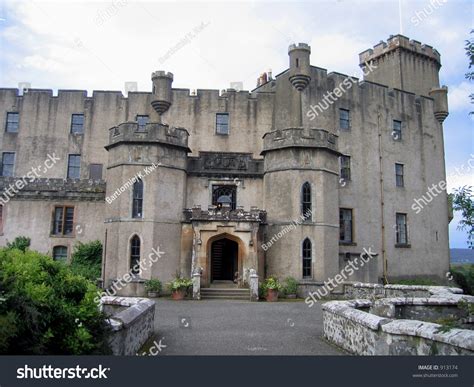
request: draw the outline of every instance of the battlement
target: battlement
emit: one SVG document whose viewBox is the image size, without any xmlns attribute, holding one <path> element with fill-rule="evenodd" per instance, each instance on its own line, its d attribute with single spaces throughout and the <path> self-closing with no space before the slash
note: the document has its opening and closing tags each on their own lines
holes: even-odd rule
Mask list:
<svg viewBox="0 0 474 387">
<path fill-rule="evenodd" d="M 431 46 L 427 45 L 415 40 L 411 40 L 403 35 L 396 35 L 391 37 L 386 41 L 381 41 L 371 49 L 366 50 L 359 54 L 359 61 L 361 65 L 369 62 L 387 54 L 394 50 L 401 49 L 417 55 L 423 56 L 430 60 L 436 61 L 440 67 L 441 64 L 439 52 Z"/>
<path fill-rule="evenodd" d="M 164 144 L 170 146 L 181 148 L 189 152 L 188 143 L 189 132 L 183 128 L 170 127 L 169 125 L 158 123 L 147 123 L 144 130 L 139 130 L 138 122 L 125 122 L 109 129 L 109 144 L 105 147 L 107 150 L 121 143 L 147 143 L 151 144 L 156 143 Z"/>
<path fill-rule="evenodd" d="M 275 130 L 271 132 L 267 132 L 263 137 L 264 141 L 262 155 L 269 151 L 286 148 L 324 148 L 334 152 L 339 153 L 337 143 L 338 136 L 323 129 L 291 128 L 280 130 Z"/>
<path fill-rule="evenodd" d="M 153 72 L 152 75 L 151 79 L 160 78 L 168 78 L 172 80 L 174 79 L 174 77 L 173 73 L 160 70 Z"/>
<path fill-rule="evenodd" d="M 289 53 L 294 50 L 305 50 L 311 52 L 311 49 L 309 45 L 305 43 L 299 43 L 297 44 L 291 44 L 288 49 L 288 53 Z"/>
</svg>

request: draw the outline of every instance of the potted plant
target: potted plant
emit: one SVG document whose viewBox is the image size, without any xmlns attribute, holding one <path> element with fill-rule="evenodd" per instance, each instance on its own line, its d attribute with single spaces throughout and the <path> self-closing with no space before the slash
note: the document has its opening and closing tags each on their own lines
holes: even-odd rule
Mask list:
<svg viewBox="0 0 474 387">
<path fill-rule="evenodd" d="M 185 296 L 188 288 L 193 285 L 192 284 L 192 280 L 184 278 L 178 277 L 176 277 L 173 281 L 168 284 L 168 286 L 172 293 L 172 299 L 175 300 L 180 300 L 184 299 Z"/>
<path fill-rule="evenodd" d="M 145 281 L 144 285 L 146 290 L 147 290 L 148 296 L 148 297 L 153 298 L 154 298 L 158 297 L 162 289 L 162 283 L 157 279 L 152 279 Z"/>
<path fill-rule="evenodd" d="M 290 299 L 296 299 L 298 282 L 292 277 L 287 277 L 285 280 L 285 289 L 286 297 Z"/>
<path fill-rule="evenodd" d="M 277 278 L 273 277 L 269 277 L 264 281 L 263 286 L 264 289 L 266 293 L 266 301 L 270 302 L 274 302 L 278 300 L 279 291 L 283 288 L 281 284 L 279 282 Z"/>
</svg>

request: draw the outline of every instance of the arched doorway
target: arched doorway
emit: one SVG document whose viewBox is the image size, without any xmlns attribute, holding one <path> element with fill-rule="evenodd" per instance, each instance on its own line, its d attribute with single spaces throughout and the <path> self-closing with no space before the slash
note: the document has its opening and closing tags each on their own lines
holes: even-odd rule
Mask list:
<svg viewBox="0 0 474 387">
<path fill-rule="evenodd" d="M 233 281 L 235 274 L 239 270 L 238 265 L 238 243 L 228 238 L 223 238 L 212 242 L 211 247 L 211 282 L 220 281 Z"/>
</svg>

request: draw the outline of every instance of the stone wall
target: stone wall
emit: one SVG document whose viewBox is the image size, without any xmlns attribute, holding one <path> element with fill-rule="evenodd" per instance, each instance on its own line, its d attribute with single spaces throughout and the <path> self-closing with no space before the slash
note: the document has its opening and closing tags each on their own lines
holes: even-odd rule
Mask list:
<svg viewBox="0 0 474 387">
<path fill-rule="evenodd" d="M 427 316 L 428 310 L 431 306 L 446 307 L 455 306 L 461 299 L 465 299 L 470 303 L 474 302 L 474 297 L 457 295 L 453 298 L 434 297 L 429 299 L 415 298 L 410 300 L 399 298 L 382 300 L 387 308 L 374 307 L 373 303 L 368 300 L 334 301 L 323 304 L 323 330 L 325 338 L 346 350 L 357 355 L 474 355 L 474 334 L 472 330 L 454 328 L 444 332 L 440 331 L 441 325 L 435 323 L 416 320 L 397 319 L 393 318 L 396 312 L 395 304 L 424 306 L 427 312 L 419 317 Z M 366 312 L 369 308 L 377 310 L 379 315 Z"/>
<path fill-rule="evenodd" d="M 107 313 L 113 313 L 109 320 L 113 332 L 109 340 L 112 351 L 114 355 L 136 355 L 139 350 L 152 335 L 154 330 L 155 302 L 149 299 L 132 297 L 118 297 L 106 296 L 101 298 L 103 310 Z"/>
<path fill-rule="evenodd" d="M 454 287 L 438 286 L 406 285 L 384 285 L 372 283 L 348 283 L 344 285 L 344 299 L 351 299 L 375 298 L 392 297 L 429 297 L 439 295 L 446 296 L 458 294 L 462 294 L 462 290 Z"/>
</svg>

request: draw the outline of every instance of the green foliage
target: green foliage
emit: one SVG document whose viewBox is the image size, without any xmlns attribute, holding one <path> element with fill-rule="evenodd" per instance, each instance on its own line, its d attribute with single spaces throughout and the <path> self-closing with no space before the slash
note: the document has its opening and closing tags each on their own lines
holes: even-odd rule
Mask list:
<svg viewBox="0 0 474 387">
<path fill-rule="evenodd" d="M 440 327 L 436 329 L 436 333 L 446 333 L 453 329 L 454 328 L 459 328 L 459 323 L 458 319 L 452 316 L 446 316 L 448 317 L 443 317 L 435 321 L 437 323 L 441 325 Z"/>
<path fill-rule="evenodd" d="M 191 285 L 192 287 L 192 280 L 190 279 L 183 278 L 179 276 L 176 276 L 176 278 L 168 284 L 168 288 L 172 291 L 183 290 L 187 290 Z"/>
<path fill-rule="evenodd" d="M 284 281 L 285 286 L 284 287 L 285 292 L 287 295 L 292 294 L 296 294 L 297 292 L 298 283 L 297 280 L 292 277 L 287 277 Z"/>
<path fill-rule="evenodd" d="M 408 279 L 399 279 L 389 282 L 392 284 L 407 285 L 428 286 L 435 286 L 440 284 L 435 281 L 435 280 L 427 278 L 412 278 Z"/>
<path fill-rule="evenodd" d="M 263 282 L 262 287 L 265 292 L 269 290 L 274 290 L 279 291 L 283 289 L 283 286 L 276 277 L 269 277 Z"/>
<path fill-rule="evenodd" d="M 23 236 L 20 236 L 15 238 L 13 242 L 8 242 L 7 244 L 7 248 L 10 249 L 16 249 L 20 250 L 24 252 L 29 248 L 31 241 L 31 239 L 27 237 Z"/>
<path fill-rule="evenodd" d="M 467 265 L 455 265 L 451 266 L 451 270 L 450 271 L 452 275 L 454 280 L 463 291 L 466 294 L 470 295 L 474 295 L 474 264 Z"/>
<path fill-rule="evenodd" d="M 17 249 L 0 248 L 0 354 L 19 355 L 75 355 L 108 353 L 107 336 L 109 330 L 105 315 L 100 312 L 94 300 L 98 290 L 93 283 L 73 273 L 68 266 L 61 262 L 56 262 L 52 258 L 30 250 L 23 252 Z"/>
<path fill-rule="evenodd" d="M 457 227 L 460 230 L 466 230 L 468 234 L 468 244 L 469 248 L 474 249 L 474 196 L 472 191 L 472 187 L 468 186 L 464 186 L 454 190 L 453 199 L 453 207 L 454 211 L 461 211 L 462 218 Z"/>
<path fill-rule="evenodd" d="M 146 290 L 152 292 L 161 292 L 162 288 L 162 282 L 157 279 L 151 279 L 146 281 L 145 281 L 144 285 Z"/>
<path fill-rule="evenodd" d="M 474 78 L 474 71 L 471 70 L 474 66 L 474 39 L 472 38 L 467 40 L 466 41 L 465 48 L 466 54 L 469 59 L 469 71 L 465 74 L 465 78 L 473 82 Z M 474 94 L 470 94 L 471 103 L 474 103 Z M 471 30 L 471 35 L 474 34 L 474 30 Z M 470 114 L 474 114 L 474 112 L 470 112 Z"/>
<path fill-rule="evenodd" d="M 80 275 L 92 281 L 95 281 L 101 277 L 102 253 L 102 245 L 100 241 L 96 240 L 91 242 L 85 243 L 78 242 L 74 247 L 74 250 L 71 259 L 70 269 L 76 274 Z"/>
</svg>

